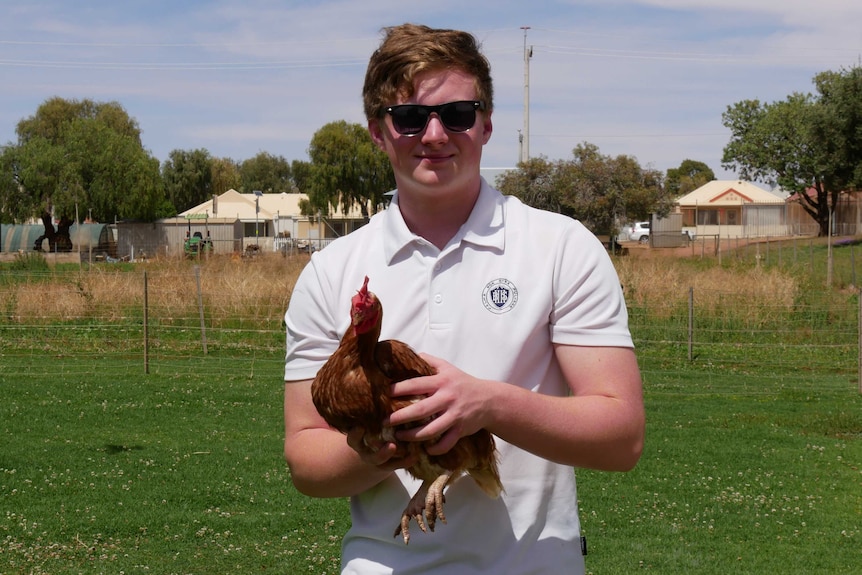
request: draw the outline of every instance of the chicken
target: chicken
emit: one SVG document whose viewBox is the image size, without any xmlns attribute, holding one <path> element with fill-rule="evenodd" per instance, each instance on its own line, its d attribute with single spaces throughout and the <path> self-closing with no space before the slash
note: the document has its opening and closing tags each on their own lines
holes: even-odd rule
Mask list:
<svg viewBox="0 0 862 575">
<path fill-rule="evenodd" d="M 498 497 L 503 489 L 498 472 L 497 455 L 493 435 L 485 429 L 460 439 L 450 451 L 441 455 L 429 455 L 425 447 L 432 442 L 397 442 L 394 435 L 398 428 L 384 427 L 384 420 L 393 412 L 421 398 L 417 397 L 391 397 L 391 384 L 405 379 L 434 374 L 434 369 L 406 344 L 396 340 L 378 341 L 382 323 L 382 305 L 374 293 L 368 291 L 368 277 L 352 301 L 350 326 L 344 335 L 338 348 L 319 371 L 313 382 L 311 390 L 315 407 L 330 426 L 343 433 L 356 428 L 364 429 L 363 443 L 372 448 L 387 442 L 396 442 L 400 454 L 417 456 L 418 462 L 406 470 L 415 478 L 422 481 L 420 488 L 408 503 L 393 536 L 402 535 L 405 544 L 409 544 L 411 519 L 415 520 L 423 532 L 434 531 L 436 520 L 446 523 L 443 507 L 445 488 L 465 474 L 469 475 L 483 491 L 493 498 Z"/>
</svg>

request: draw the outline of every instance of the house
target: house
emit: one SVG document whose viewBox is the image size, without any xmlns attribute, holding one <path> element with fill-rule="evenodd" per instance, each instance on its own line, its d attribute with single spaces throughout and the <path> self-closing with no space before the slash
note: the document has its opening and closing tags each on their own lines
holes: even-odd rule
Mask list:
<svg viewBox="0 0 862 575">
<path fill-rule="evenodd" d="M 816 228 L 795 222 L 789 217 L 787 205 L 783 198 L 752 183 L 738 180 L 713 180 L 677 200 L 677 211 L 682 214 L 682 225 L 684 230 L 691 230 L 699 237 L 715 236 L 725 238 L 777 237 L 798 234 L 816 234 Z"/>
<path fill-rule="evenodd" d="M 297 248 L 320 249 L 335 238 L 348 233 L 368 222 L 356 205 L 346 215 L 338 213 L 328 216 L 302 214 L 301 204 L 308 199 L 306 194 L 298 193 L 262 194 L 244 193 L 231 189 L 178 215 L 152 223 L 117 223 L 118 249 L 120 255 L 134 257 L 138 255 L 182 255 L 186 238 L 198 234 L 210 243 L 215 253 L 229 253 L 253 251 L 274 251 Z"/>
<path fill-rule="evenodd" d="M 368 222 L 358 205 L 353 205 L 347 214 L 335 213 L 321 218 L 319 213 L 311 216 L 302 214 L 301 205 L 309 200 L 307 194 L 299 193 L 281 193 L 277 194 L 257 193 L 241 193 L 233 189 L 180 214 L 179 217 L 199 216 L 211 213 L 213 217 L 233 219 L 242 223 L 244 238 L 289 238 L 311 240 L 331 239 L 349 233 Z"/>
<path fill-rule="evenodd" d="M 265 194 L 243 193 L 230 189 L 222 194 L 179 214 L 178 219 L 195 220 L 199 224 L 210 217 L 214 220 L 229 221 L 238 226 L 238 236 L 257 245 L 263 244 L 262 249 L 269 251 L 275 248 L 275 238 L 288 238 L 319 239 L 326 236 L 321 222 L 302 214 L 300 205 L 302 201 L 307 201 L 307 195 L 296 193 Z"/>
</svg>

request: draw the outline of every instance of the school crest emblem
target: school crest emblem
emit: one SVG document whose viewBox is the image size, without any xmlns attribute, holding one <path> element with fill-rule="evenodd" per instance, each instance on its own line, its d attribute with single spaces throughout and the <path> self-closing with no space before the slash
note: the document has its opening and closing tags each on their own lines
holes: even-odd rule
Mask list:
<svg viewBox="0 0 862 575">
<path fill-rule="evenodd" d="M 487 283 L 483 291 L 482 298 L 484 306 L 487 310 L 495 314 L 500 314 L 508 312 L 517 304 L 518 296 L 518 290 L 512 282 L 504 278 L 499 278 Z"/>
</svg>

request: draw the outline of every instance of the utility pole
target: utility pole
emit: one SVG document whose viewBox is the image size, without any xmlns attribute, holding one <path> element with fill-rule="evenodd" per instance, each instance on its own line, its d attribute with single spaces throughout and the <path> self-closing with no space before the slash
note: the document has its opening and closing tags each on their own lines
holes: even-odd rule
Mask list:
<svg viewBox="0 0 862 575">
<path fill-rule="evenodd" d="M 518 131 L 519 153 L 518 157 L 520 162 L 522 162 L 524 157 L 524 152 L 523 148 L 524 144 L 524 136 L 523 132 L 520 128 Z"/>
<path fill-rule="evenodd" d="M 256 215 L 255 224 L 255 245 L 259 250 L 259 199 L 262 195 L 262 191 L 254 190 L 253 193 L 255 196 L 255 211 Z"/>
<path fill-rule="evenodd" d="M 521 143 L 520 158 L 520 162 L 527 162 L 530 154 L 529 149 L 529 63 L 532 56 L 532 46 L 527 49 L 527 31 L 531 28 L 528 26 L 522 26 L 521 28 L 524 32 L 524 125 L 523 132 L 518 136 Z"/>
</svg>

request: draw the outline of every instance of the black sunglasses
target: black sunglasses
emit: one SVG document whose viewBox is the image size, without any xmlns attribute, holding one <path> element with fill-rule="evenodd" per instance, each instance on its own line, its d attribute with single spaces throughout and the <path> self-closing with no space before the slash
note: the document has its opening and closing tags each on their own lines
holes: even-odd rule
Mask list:
<svg viewBox="0 0 862 575">
<path fill-rule="evenodd" d="M 432 113 L 436 113 L 444 127 L 451 132 L 465 132 L 472 128 L 476 121 L 476 110 L 484 109 L 483 103 L 479 101 L 456 101 L 433 106 L 413 104 L 398 105 L 385 108 L 385 112 L 391 116 L 393 127 L 398 134 L 409 136 L 416 136 L 425 130 Z"/>
</svg>

